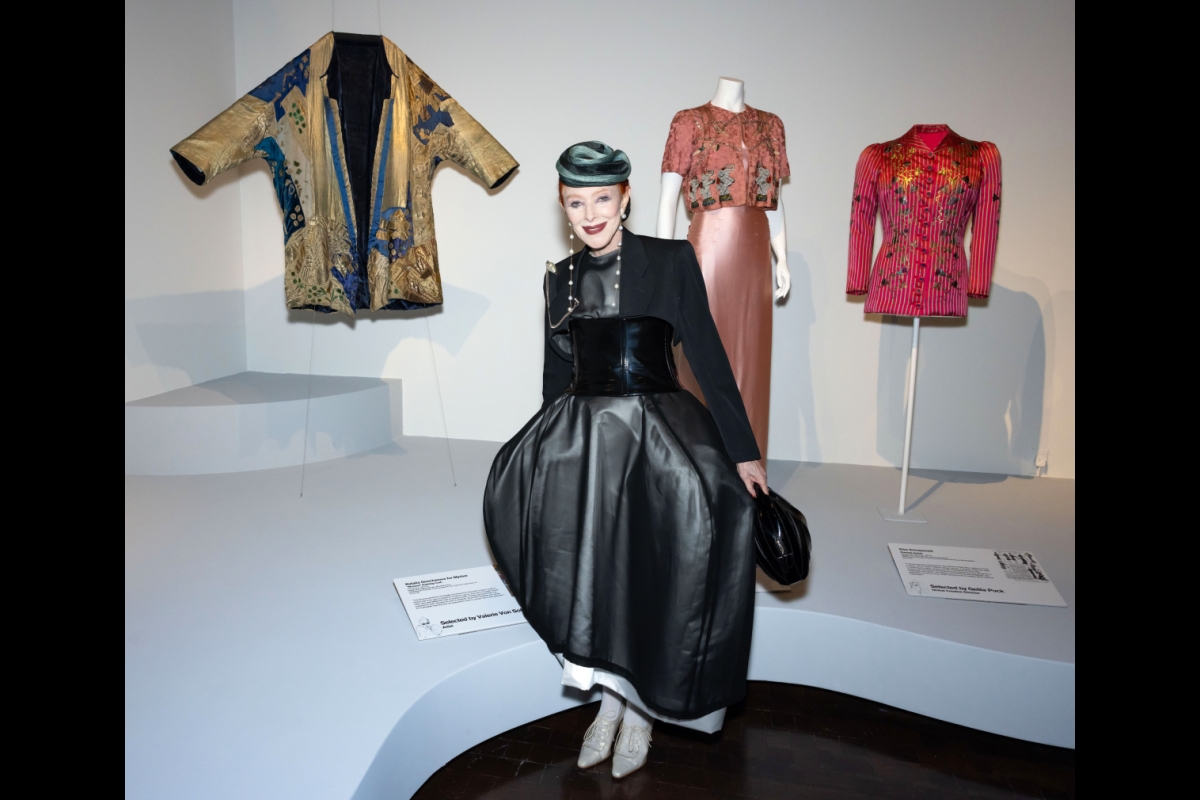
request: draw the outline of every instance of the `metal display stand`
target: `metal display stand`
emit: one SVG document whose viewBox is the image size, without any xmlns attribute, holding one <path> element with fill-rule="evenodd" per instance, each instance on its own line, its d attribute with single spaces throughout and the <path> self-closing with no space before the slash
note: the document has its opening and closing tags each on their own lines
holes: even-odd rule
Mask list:
<svg viewBox="0 0 1200 800">
<path fill-rule="evenodd" d="M 890 511 L 885 507 L 878 507 L 879 512 L 886 521 L 897 522 L 926 523 L 927 520 L 912 514 L 906 514 L 907 494 L 907 487 L 910 465 L 915 399 L 915 390 L 919 345 L 920 317 L 913 317 L 913 329 L 911 355 L 908 373 L 906 401 L 906 416 L 899 503 L 896 511 Z"/>
</svg>

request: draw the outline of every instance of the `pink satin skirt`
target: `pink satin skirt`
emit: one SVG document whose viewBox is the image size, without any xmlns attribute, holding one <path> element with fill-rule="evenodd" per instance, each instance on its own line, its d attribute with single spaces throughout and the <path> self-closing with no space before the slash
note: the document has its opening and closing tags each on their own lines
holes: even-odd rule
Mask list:
<svg viewBox="0 0 1200 800">
<path fill-rule="evenodd" d="M 768 220 L 763 209 L 734 206 L 694 214 L 687 238 L 695 249 L 705 281 L 711 312 L 733 370 L 764 464 L 767 453 L 769 417 L 773 303 L 774 286 Z M 686 359 L 678 357 L 680 383 L 703 401 L 703 395 Z"/>
</svg>

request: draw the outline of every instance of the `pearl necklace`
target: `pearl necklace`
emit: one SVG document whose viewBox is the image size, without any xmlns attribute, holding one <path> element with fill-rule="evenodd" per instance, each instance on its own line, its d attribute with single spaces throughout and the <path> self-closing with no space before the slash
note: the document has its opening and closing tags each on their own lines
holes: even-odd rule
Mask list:
<svg viewBox="0 0 1200 800">
<path fill-rule="evenodd" d="M 569 270 L 570 270 L 568 283 L 569 287 L 568 307 L 573 311 L 578 305 L 578 301 L 574 298 L 573 291 L 573 272 L 575 267 L 573 259 L 573 246 L 572 246 Z M 619 283 L 621 271 L 621 249 L 623 242 L 623 225 L 619 225 L 618 230 L 618 235 L 622 237 L 617 246 L 617 266 L 615 273 L 617 280 L 614 285 L 614 289 L 619 290 Z M 612 305 L 616 305 L 615 301 Z"/>
<path fill-rule="evenodd" d="M 569 289 L 567 313 L 556 323 L 551 323 L 551 329 L 559 327 L 578 307 L 580 303 L 573 293 L 573 281 L 575 265 L 573 243 L 574 238 L 573 227 L 570 236 L 569 273 L 568 285 Z M 617 267 L 615 271 L 616 281 L 613 288 L 619 292 L 621 268 L 621 249 L 623 245 L 623 224 L 618 225 L 618 234 L 621 238 L 617 246 Z M 549 309 L 549 303 L 547 294 L 547 306 Z M 611 304 L 616 307 L 616 301 Z"/>
</svg>

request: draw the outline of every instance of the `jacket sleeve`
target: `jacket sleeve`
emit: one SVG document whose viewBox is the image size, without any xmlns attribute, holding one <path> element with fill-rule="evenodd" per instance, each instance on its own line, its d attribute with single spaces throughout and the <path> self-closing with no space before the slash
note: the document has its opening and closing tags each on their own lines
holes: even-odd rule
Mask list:
<svg viewBox="0 0 1200 800">
<path fill-rule="evenodd" d="M 877 185 L 881 155 L 878 145 L 871 145 L 864 150 L 859 159 L 855 174 L 850 227 L 849 258 L 846 293 L 854 295 L 866 294 L 868 289 L 878 206 Z"/>
<path fill-rule="evenodd" d="M 414 131 L 419 137 L 428 139 L 440 157 L 449 159 L 473 174 L 489 188 L 496 188 L 506 181 L 518 167 L 516 160 L 492 135 L 436 83 L 409 59 L 408 66 L 415 74 L 417 85 L 430 87 L 425 96 L 424 108 L 418 108 Z"/>
<path fill-rule="evenodd" d="M 273 107 L 268 103 L 247 94 L 192 134 L 171 148 L 171 154 L 186 176 L 198 185 L 203 185 L 222 172 L 257 156 L 256 148 L 265 137 L 268 124 L 274 121 Z"/>
<path fill-rule="evenodd" d="M 686 176 L 690 169 L 691 158 L 695 148 L 694 139 L 696 126 L 689 111 L 680 111 L 673 118 L 664 151 L 661 172 L 666 173 L 675 173 Z"/>
<path fill-rule="evenodd" d="M 720 432 L 729 456 L 735 463 L 759 460 L 760 453 L 734 376 L 711 314 L 704 280 L 691 243 L 680 242 L 675 268 L 679 287 L 679 309 L 677 315 L 684 352 L 703 393 L 706 402 Z"/>
<path fill-rule="evenodd" d="M 773 115 L 771 136 L 778 156 L 776 173 L 773 177 L 778 192 L 778 183 L 791 175 L 789 163 L 786 152 L 786 135 L 782 120 L 778 117 Z"/>
<path fill-rule="evenodd" d="M 196 184 L 204 184 L 222 172 L 258 156 L 267 156 L 264 140 L 276 134 L 278 120 L 284 116 L 284 105 L 291 98 L 291 108 L 304 103 L 304 88 L 313 69 L 312 60 L 319 44 L 302 53 L 191 135 L 171 148 L 172 155 L 184 173 Z M 303 110 L 293 112 L 302 129 L 306 127 Z M 271 145 L 278 154 L 278 143 L 272 141 Z M 332 44 L 332 33 L 325 38 Z"/>
<path fill-rule="evenodd" d="M 983 169 L 982 182 L 979 189 L 979 198 L 972 223 L 972 233 L 971 252 L 969 260 L 968 297 L 985 298 L 990 294 L 991 281 L 997 247 L 1001 199 L 1001 163 L 998 148 L 990 142 L 982 142 L 980 153 Z"/>
<path fill-rule="evenodd" d="M 549 321 L 543 311 L 544 345 L 543 386 L 542 391 L 544 408 L 564 393 L 573 379 L 573 362 L 567 360 L 551 343 L 552 332 L 549 325 Z"/>
</svg>

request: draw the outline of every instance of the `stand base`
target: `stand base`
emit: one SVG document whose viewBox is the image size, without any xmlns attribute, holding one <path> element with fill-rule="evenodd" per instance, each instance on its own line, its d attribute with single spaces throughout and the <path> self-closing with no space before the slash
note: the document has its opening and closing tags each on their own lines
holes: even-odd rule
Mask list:
<svg viewBox="0 0 1200 800">
<path fill-rule="evenodd" d="M 878 512 L 885 521 L 894 522 L 901 522 L 927 524 L 928 520 L 917 516 L 911 513 L 907 514 L 899 514 L 894 507 L 877 506 Z"/>
</svg>

